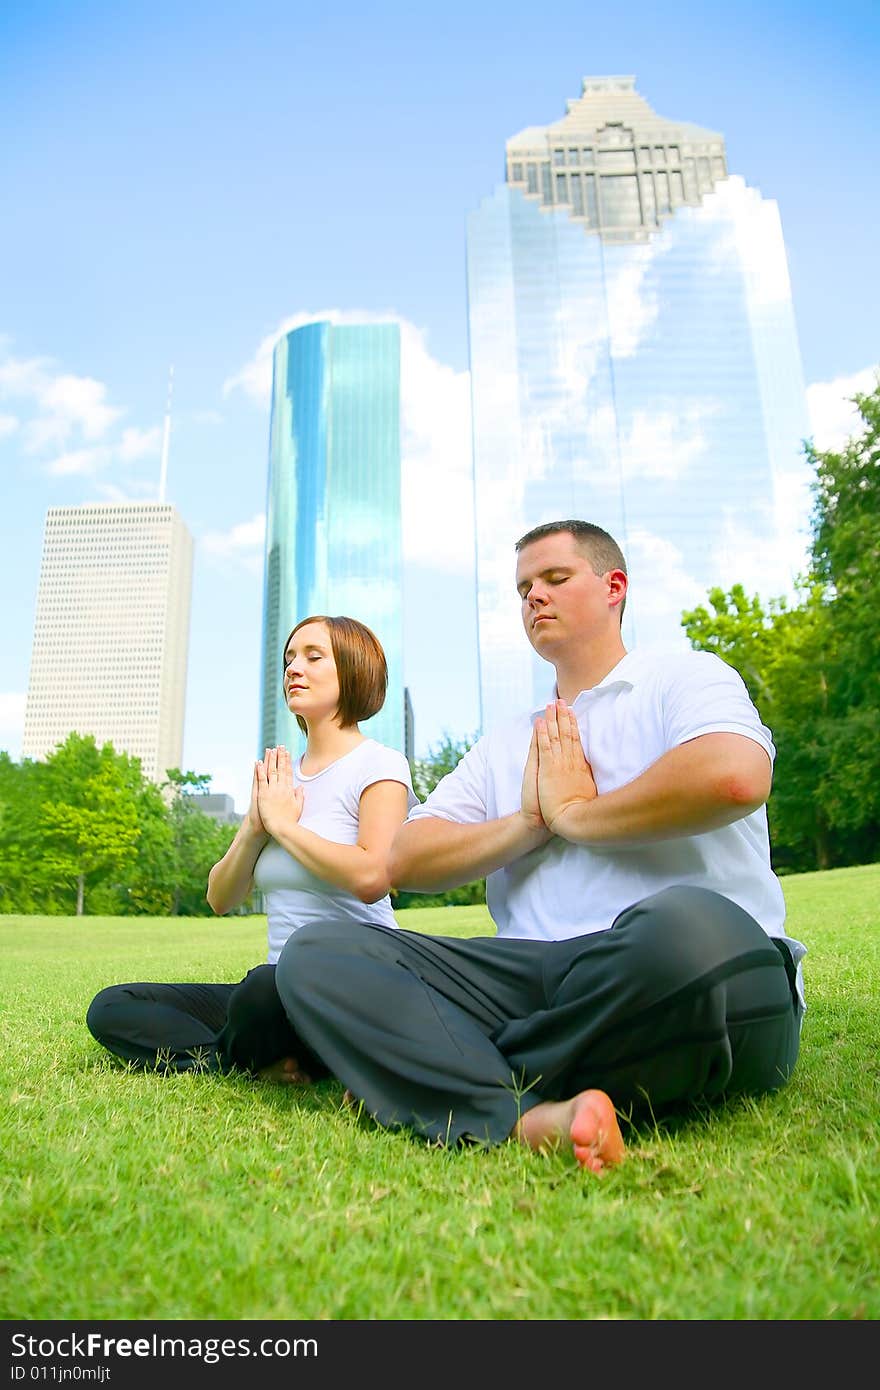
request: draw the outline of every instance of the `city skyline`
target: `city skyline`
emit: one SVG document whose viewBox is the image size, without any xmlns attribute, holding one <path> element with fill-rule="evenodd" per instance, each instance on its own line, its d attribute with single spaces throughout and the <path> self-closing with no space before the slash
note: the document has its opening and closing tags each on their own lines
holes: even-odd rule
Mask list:
<svg viewBox="0 0 880 1390">
<path fill-rule="evenodd" d="M 791 601 L 808 562 L 809 473 L 800 449 L 810 428 L 778 206 L 727 169 L 724 134 L 652 109 L 630 76 L 589 76 L 557 121 L 529 127 L 506 141 L 506 177 L 468 218 L 468 290 L 473 417 L 481 718 L 484 728 L 515 717 L 525 690 L 538 708 L 552 689 L 545 663 L 524 644 L 520 616 L 510 601 L 510 546 L 534 526 L 568 517 L 587 518 L 613 535 L 626 556 L 631 593 L 622 625 L 625 646 L 687 647 L 680 614 L 703 601 L 709 589 L 743 580 Z"/>
<path fill-rule="evenodd" d="M 447 7 L 442 27 L 395 4 L 343 16 L 298 15 L 259 0 L 245 15 L 221 2 L 207 22 L 158 0 L 148 14 L 98 3 L 85 14 L 47 3 L 0 15 L 0 118 L 16 138 L 5 143 L 3 187 L 13 214 L 0 223 L 0 453 L 7 499 L 2 528 L 0 747 L 19 757 L 44 518 L 49 506 L 157 495 L 169 366 L 175 367 L 167 490 L 195 537 L 195 563 L 184 763 L 245 805 L 259 716 L 262 584 L 272 351 L 281 334 L 312 320 L 399 322 L 401 339 L 402 470 L 407 578 L 404 642 L 419 754 L 445 730 L 458 738 L 473 732 L 478 718 L 470 518 L 465 219 L 503 175 L 504 147 L 512 132 L 554 120 L 587 73 L 632 73 L 652 107 L 725 134 L 729 169 L 778 205 L 785 237 L 813 432 L 821 448 L 843 436 L 855 419 L 845 397 L 870 388 L 878 362 L 874 235 L 878 194 L 871 177 L 880 22 L 875 6 L 743 5 L 721 21 L 698 5 L 632 6 L 625 30 L 599 7 L 562 3 L 549 30 L 534 36 L 525 6 Z"/>
</svg>

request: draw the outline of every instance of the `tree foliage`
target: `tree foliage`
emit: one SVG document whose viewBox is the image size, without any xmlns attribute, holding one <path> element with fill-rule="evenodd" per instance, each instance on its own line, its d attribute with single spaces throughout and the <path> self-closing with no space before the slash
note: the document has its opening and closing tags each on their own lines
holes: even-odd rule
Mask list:
<svg viewBox="0 0 880 1390">
<path fill-rule="evenodd" d="M 438 743 L 431 746 L 426 757 L 411 761 L 411 770 L 414 790 L 420 801 L 424 801 L 430 793 L 445 776 L 454 770 L 460 760 L 477 739 L 475 735 L 456 740 L 447 731 Z"/>
<path fill-rule="evenodd" d="M 475 741 L 476 735 L 456 740 L 449 733 L 445 733 L 439 742 L 430 748 L 426 757 L 410 762 L 414 790 L 420 801 L 424 801 L 445 775 L 451 772 Z M 430 906 L 465 905 L 484 902 L 486 895 L 485 878 L 440 893 L 428 894 L 405 891 L 392 891 L 392 903 L 395 908 Z"/>
<path fill-rule="evenodd" d="M 144 777 L 139 760 L 116 751 L 109 742 L 98 748 L 94 738 L 73 733 L 42 762 L 27 759 L 17 764 L 5 753 L 0 753 L 0 911 L 81 914 L 85 912 L 208 915 L 205 891 L 209 868 L 225 852 L 236 826 L 220 824 L 183 800 L 183 788 L 204 790 L 210 778 L 172 768 L 162 789 Z"/>
<path fill-rule="evenodd" d="M 187 794 L 202 793 L 207 790 L 210 779 L 203 775 L 171 769 L 164 787 L 172 794 L 168 821 L 171 842 L 169 864 L 172 871 L 170 887 L 170 912 L 174 915 L 198 915 L 204 912 L 208 869 L 223 856 L 238 827 L 218 823 L 203 813 L 187 798 Z"/>
<path fill-rule="evenodd" d="M 854 397 L 863 425 L 839 452 L 805 448 L 814 470 L 811 568 L 794 605 L 748 597 L 741 585 L 708 593 L 709 603 L 681 616 L 692 646 L 715 652 L 740 671 L 778 748 L 773 786 L 768 810 L 777 868 L 807 869 L 874 861 L 880 854 L 880 378 L 873 393 Z"/>
</svg>

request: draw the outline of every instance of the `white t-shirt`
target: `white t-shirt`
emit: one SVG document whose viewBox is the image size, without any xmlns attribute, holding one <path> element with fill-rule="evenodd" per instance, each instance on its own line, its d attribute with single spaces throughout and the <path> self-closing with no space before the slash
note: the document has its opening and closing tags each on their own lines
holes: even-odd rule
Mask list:
<svg viewBox="0 0 880 1390">
<path fill-rule="evenodd" d="M 616 847 L 576 845 L 558 837 L 487 877 L 487 901 L 499 935 L 553 941 L 607 929 L 624 909 L 667 887 L 688 884 L 712 889 L 740 905 L 772 936 L 784 937 L 785 904 L 780 884 L 771 867 L 766 809 L 761 808 L 727 826 L 701 834 Z M 773 761 L 776 751 L 739 674 L 714 654 L 691 651 L 654 652 L 628 653 L 596 687 L 580 692 L 572 706 L 599 794 L 607 793 L 635 779 L 667 751 L 695 737 L 712 732 L 733 732 L 756 741 Z M 409 820 L 427 816 L 465 823 L 499 819 L 520 809 L 522 778 L 535 719 L 544 713 L 543 708 L 504 724 L 479 740 L 422 803 L 409 812 Z M 798 987 L 803 1003 L 802 944 L 786 937 L 798 968 Z"/>
<path fill-rule="evenodd" d="M 254 871 L 254 884 L 266 897 L 268 929 L 268 963 L 275 963 L 290 934 L 308 922 L 342 918 L 396 927 L 389 895 L 374 903 L 364 903 L 347 890 L 327 882 L 314 875 L 274 840 L 270 840 L 258 857 Z M 407 788 L 408 809 L 419 804 L 412 787 L 409 765 L 402 753 L 367 739 L 315 775 L 302 774 L 300 759 L 293 768 L 294 783 L 303 789 L 304 799 L 299 824 L 333 843 L 356 844 L 358 835 L 360 797 L 365 789 L 378 781 L 397 781 Z"/>
</svg>

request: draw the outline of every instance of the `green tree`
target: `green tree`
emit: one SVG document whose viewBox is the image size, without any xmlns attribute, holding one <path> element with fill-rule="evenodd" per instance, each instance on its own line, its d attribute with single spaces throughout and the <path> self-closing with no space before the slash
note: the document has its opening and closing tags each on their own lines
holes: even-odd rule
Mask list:
<svg viewBox="0 0 880 1390">
<path fill-rule="evenodd" d="M 237 825 L 219 823 L 186 798 L 207 792 L 211 781 L 210 775 L 175 769 L 168 770 L 164 788 L 170 795 L 168 822 L 170 834 L 170 855 L 168 859 L 170 900 L 169 909 L 172 915 L 198 916 L 212 913 L 206 898 L 207 879 L 210 869 L 224 854 L 237 830 Z"/>
<path fill-rule="evenodd" d="M 806 452 L 815 469 L 812 559 L 816 580 L 823 584 L 834 637 L 828 653 L 829 722 L 824 734 L 829 773 L 822 793 L 830 824 L 847 848 L 839 863 L 862 862 L 880 855 L 880 374 L 873 391 L 853 397 L 861 422 L 841 450 L 817 451 L 811 444 Z"/>
<path fill-rule="evenodd" d="M 84 913 L 86 889 L 126 870 L 135 860 L 140 835 L 136 799 L 143 781 L 139 760 L 117 753 L 108 742 L 99 750 L 93 737 L 71 733 L 40 766 L 43 793 L 38 817 L 42 867 L 47 878 L 54 884 L 69 886 L 75 893 L 76 915 Z"/>
<path fill-rule="evenodd" d="M 816 472 L 812 557 L 817 580 L 823 583 L 834 626 L 835 644 L 829 677 L 835 726 L 828 736 L 832 786 L 829 792 L 832 823 L 850 835 L 871 839 L 880 851 L 880 607 L 880 375 L 873 393 L 854 396 L 862 424 L 840 451 L 807 449 Z"/>
<path fill-rule="evenodd" d="M 41 802 L 40 765 L 30 760 L 15 763 L 6 751 L 0 754 L 0 912 L 49 912 L 62 910 L 62 905 L 44 871 L 41 856 L 42 849 L 39 830 L 39 810 Z"/>
<path fill-rule="evenodd" d="M 727 595 L 717 588 L 708 595 L 713 612 L 702 606 L 681 616 L 692 646 L 716 652 L 739 670 L 773 735 L 778 755 L 768 810 L 776 859 L 787 868 L 825 867 L 872 861 L 880 854 L 880 404 L 880 377 L 873 393 L 853 397 L 863 423 L 840 451 L 820 451 L 808 443 L 805 454 L 815 470 L 811 574 L 801 587 L 798 602 L 789 609 L 783 601 L 772 601 L 765 607 L 736 584 Z"/>
<path fill-rule="evenodd" d="M 430 747 L 426 757 L 410 761 L 414 791 L 422 802 L 445 775 L 453 770 L 464 755 L 476 742 L 476 735 L 463 737 L 460 741 L 455 739 L 445 731 L 439 742 Z"/>
<path fill-rule="evenodd" d="M 704 605 L 682 615 L 684 628 L 693 648 L 714 652 L 741 674 L 764 722 L 770 727 L 777 750 L 774 784 L 768 809 L 776 867 L 800 868 L 827 867 L 831 861 L 830 824 L 825 798 L 829 778 L 827 664 L 834 637 L 820 585 L 801 590 L 801 602 L 790 609 L 782 600 L 768 604 L 766 612 L 757 596 L 748 599 L 741 585 L 734 585 L 728 594 L 717 587 L 708 593 L 711 612 Z"/>
<path fill-rule="evenodd" d="M 110 891 L 105 904 L 98 893 L 93 895 L 94 909 L 130 915 L 168 916 L 171 912 L 174 847 L 169 808 L 159 787 L 146 779 L 135 800 L 140 834 L 136 859 Z"/>
<path fill-rule="evenodd" d="M 219 824 L 183 798 L 186 792 L 205 792 L 211 779 L 207 775 L 171 769 L 162 788 L 144 777 L 138 759 L 116 752 L 108 742 L 99 750 L 93 737 L 73 734 L 43 762 L 28 760 L 16 764 L 7 753 L 0 753 L 0 911 L 60 913 L 93 911 L 115 914 L 210 914 L 205 895 L 209 868 L 224 854 L 237 827 Z"/>
<path fill-rule="evenodd" d="M 816 577 L 825 582 L 837 598 L 848 597 L 861 604 L 880 591 L 880 377 L 878 373 L 877 385 L 871 394 L 858 394 L 852 398 L 861 417 L 861 426 L 848 440 L 841 451 L 819 451 L 810 443 L 807 447 L 807 456 L 815 470 L 812 556 Z M 868 630 L 876 642 L 878 631 L 876 617 Z M 875 665 L 874 676 L 880 677 Z"/>
</svg>

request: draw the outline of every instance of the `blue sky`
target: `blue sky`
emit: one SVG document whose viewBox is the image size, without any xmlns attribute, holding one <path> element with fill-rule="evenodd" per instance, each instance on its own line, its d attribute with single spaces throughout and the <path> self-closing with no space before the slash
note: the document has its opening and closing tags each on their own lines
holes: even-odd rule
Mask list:
<svg viewBox="0 0 880 1390">
<path fill-rule="evenodd" d="M 880 354 L 876 259 L 879 18 L 877 3 L 653 4 L 637 0 L 624 8 L 563 0 L 548 11 L 522 4 L 337 5 L 322 12 L 309 3 L 30 3 L 13 0 L 0 8 L 0 465 L 2 469 L 0 746 L 19 756 L 45 508 L 111 497 L 156 494 L 169 367 L 175 371 L 167 497 L 179 507 L 196 541 L 184 765 L 207 773 L 242 806 L 256 749 L 262 585 L 259 538 L 266 488 L 268 351 L 282 326 L 321 312 L 400 316 L 412 350 L 410 447 L 433 476 L 447 469 L 445 523 L 410 539 L 410 580 L 405 611 L 418 752 L 441 736 L 474 732 L 478 716 L 471 582 L 454 507 L 466 505 L 467 336 L 464 239 L 466 214 L 502 179 L 504 141 L 524 127 L 558 120 L 585 75 L 635 74 L 638 90 L 660 114 L 720 130 L 726 138 L 729 168 L 780 205 L 806 381 L 819 443 L 846 424 L 846 392 L 868 384 Z"/>
</svg>

